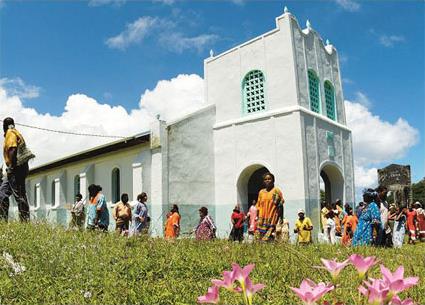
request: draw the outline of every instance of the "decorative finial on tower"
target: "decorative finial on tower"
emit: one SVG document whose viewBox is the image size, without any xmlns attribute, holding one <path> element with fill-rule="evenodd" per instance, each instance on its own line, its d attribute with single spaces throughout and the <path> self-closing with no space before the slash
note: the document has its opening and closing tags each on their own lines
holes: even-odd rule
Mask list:
<svg viewBox="0 0 425 305">
<path fill-rule="evenodd" d="M 212 49 L 211 48 L 209 53 L 211 58 L 214 57 L 214 53 Z"/>
<path fill-rule="evenodd" d="M 306 27 L 310 30 L 312 29 L 310 21 L 307 19 L 306 23 Z"/>
<path fill-rule="evenodd" d="M 157 120 L 160 120 L 160 114 L 157 114 L 156 117 Z"/>
<path fill-rule="evenodd" d="M 329 46 L 330 44 L 330 43 L 329 39 L 326 39 L 326 46 Z"/>
<path fill-rule="evenodd" d="M 289 11 L 287 7 L 288 6 L 284 6 L 284 13 L 287 14 L 289 13 Z"/>
</svg>

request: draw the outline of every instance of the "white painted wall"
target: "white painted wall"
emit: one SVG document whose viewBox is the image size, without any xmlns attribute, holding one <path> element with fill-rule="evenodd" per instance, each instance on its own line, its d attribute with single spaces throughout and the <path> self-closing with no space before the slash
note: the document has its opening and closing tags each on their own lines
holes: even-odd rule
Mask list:
<svg viewBox="0 0 425 305">
<path fill-rule="evenodd" d="M 221 236 L 229 233 L 230 225 L 229 218 L 234 206 L 238 202 L 237 182 L 243 170 L 254 164 L 261 164 L 269 169 L 276 176 L 276 185 L 281 188 L 286 199 L 286 214 L 292 224 L 295 222 L 296 210 L 304 207 L 304 180 L 302 152 L 302 135 L 300 125 L 300 116 L 297 111 L 280 116 L 272 116 L 262 119 L 233 125 L 223 128 L 214 129 L 215 157 L 215 182 L 216 214 Z"/>
<path fill-rule="evenodd" d="M 267 33 L 222 54 L 212 58 L 206 59 L 204 64 L 207 98 L 208 104 L 216 104 L 216 123 L 239 118 L 242 112 L 242 82 L 245 75 L 252 70 L 260 69 L 264 74 L 265 78 L 265 93 L 267 102 L 266 106 L 268 110 L 272 110 L 297 104 L 297 94 L 294 62 L 289 18 L 281 16 L 277 20 L 277 28 L 271 32 Z"/>
<path fill-rule="evenodd" d="M 168 126 L 168 162 L 169 174 L 168 178 L 169 194 L 168 201 L 170 205 L 175 204 L 179 205 L 180 213 L 182 217 L 182 232 L 187 232 L 191 229 L 196 226 L 199 220 L 199 208 L 203 206 L 207 207 L 212 214 L 214 214 L 214 154 L 213 127 L 215 120 L 215 107 L 208 107 L 189 118 L 173 123 Z M 167 211 L 170 206 L 166 207 Z"/>
<path fill-rule="evenodd" d="M 131 201 L 136 199 L 135 196 L 142 191 L 147 192 L 150 196 L 150 183 L 142 183 L 142 181 L 150 181 L 151 155 L 149 144 L 143 144 L 138 146 L 106 154 L 86 160 L 69 164 L 57 169 L 50 170 L 29 176 L 27 180 L 27 193 L 31 206 L 32 218 L 46 218 L 51 221 L 67 225 L 70 217 L 68 210 L 75 199 L 74 188 L 74 176 L 80 175 L 80 191 L 85 199 L 88 194 L 87 189 L 89 185 L 93 183 L 101 185 L 103 189 L 102 191 L 106 198 L 108 206 L 112 206 L 111 197 L 112 180 L 111 177 L 112 169 L 116 167 L 120 168 L 120 189 L 121 193 L 128 193 Z M 38 209 L 33 206 L 35 185 L 38 185 L 38 192 L 41 194 L 37 197 Z M 56 189 L 54 201 L 55 205 L 52 207 L 51 189 L 52 182 L 54 180 Z M 133 168 L 133 164 L 138 165 Z"/>
</svg>

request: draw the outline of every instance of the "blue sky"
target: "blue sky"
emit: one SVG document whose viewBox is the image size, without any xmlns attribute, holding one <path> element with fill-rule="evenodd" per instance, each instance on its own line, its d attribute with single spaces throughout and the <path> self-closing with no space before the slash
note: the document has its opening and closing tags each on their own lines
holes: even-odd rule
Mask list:
<svg viewBox="0 0 425 305">
<path fill-rule="evenodd" d="M 159 80 L 169 80 L 180 74 L 197 74 L 203 77 L 203 59 L 209 56 L 209 50 L 219 53 L 275 27 L 274 18 L 281 14 L 285 4 L 304 28 L 307 18 L 324 39 L 329 39 L 338 50 L 341 60 L 345 99 L 367 106 L 368 111 L 393 126 L 400 117 L 419 132 L 415 145 L 411 144 L 405 149 L 368 166 L 378 167 L 392 162 L 412 165 L 414 182 L 425 176 L 425 157 L 424 132 L 425 128 L 424 1 L 361 1 L 347 0 L 323 1 L 128 1 L 98 0 L 94 2 L 74 1 L 2 1 L 0 3 L 0 79 L 16 80 L 8 85 L 17 86 L 17 78 L 28 93 L 20 95 L 24 106 L 33 108 L 39 113 L 60 116 L 70 95 L 80 93 L 94 98 L 97 102 L 112 105 L 121 105 L 128 111 L 139 107 L 140 98 L 146 89 L 153 90 Z M 109 39 L 116 37 L 139 19 L 141 26 L 152 23 L 140 37 L 125 45 L 114 45 Z M 188 43 L 179 46 L 176 39 Z M 396 136 L 392 145 L 399 145 Z M 381 144 L 366 142 L 372 146 Z"/>
</svg>

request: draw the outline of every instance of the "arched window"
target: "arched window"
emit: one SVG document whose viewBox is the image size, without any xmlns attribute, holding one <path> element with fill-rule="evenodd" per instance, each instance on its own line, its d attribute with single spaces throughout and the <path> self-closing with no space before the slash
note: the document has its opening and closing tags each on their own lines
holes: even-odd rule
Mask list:
<svg viewBox="0 0 425 305">
<path fill-rule="evenodd" d="M 244 114 L 249 114 L 266 110 L 265 97 L 265 90 L 264 86 L 265 81 L 264 74 L 259 70 L 253 70 L 248 73 L 244 78 L 242 84 L 243 108 Z"/>
<path fill-rule="evenodd" d="M 112 203 L 116 203 L 117 202 L 120 200 L 120 171 L 118 168 L 114 168 L 112 171 L 112 189 L 111 187 L 112 193 Z"/>
<path fill-rule="evenodd" d="M 327 117 L 333 120 L 335 120 L 335 112 L 336 114 L 335 107 L 335 98 L 334 89 L 330 81 L 325 81 L 324 86 L 326 110 L 326 113 Z"/>
<path fill-rule="evenodd" d="M 74 178 L 74 197 L 78 194 L 80 193 L 80 176 L 78 175 L 77 174 Z"/>
<path fill-rule="evenodd" d="M 320 98 L 319 79 L 316 74 L 313 70 L 308 70 L 309 93 L 310 95 L 310 109 L 316 113 L 320 113 Z"/>
<path fill-rule="evenodd" d="M 55 206 L 56 188 L 55 190 L 55 180 L 53 180 L 51 184 L 51 205 L 54 206 Z"/>
</svg>

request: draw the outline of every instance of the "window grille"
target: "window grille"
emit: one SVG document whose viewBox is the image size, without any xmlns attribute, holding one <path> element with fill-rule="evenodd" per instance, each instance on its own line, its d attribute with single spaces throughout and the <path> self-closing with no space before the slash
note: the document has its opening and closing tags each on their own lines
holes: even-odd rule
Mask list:
<svg viewBox="0 0 425 305">
<path fill-rule="evenodd" d="M 266 110 L 265 97 L 265 90 L 264 86 L 265 81 L 264 74 L 259 70 L 253 70 L 247 74 L 244 78 L 243 83 L 243 91 L 244 113 L 249 114 Z"/>
<path fill-rule="evenodd" d="M 317 113 L 320 113 L 320 98 L 319 83 L 319 79 L 316 75 L 314 71 L 310 70 L 308 72 L 309 89 L 310 99 L 310 106 L 311 110 Z"/>
<path fill-rule="evenodd" d="M 327 80 L 324 84 L 325 94 L 326 109 L 326 113 L 327 117 L 333 120 L 335 120 L 335 103 L 334 90 L 332 84 L 328 81 Z"/>
</svg>

